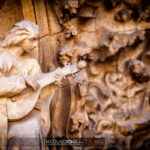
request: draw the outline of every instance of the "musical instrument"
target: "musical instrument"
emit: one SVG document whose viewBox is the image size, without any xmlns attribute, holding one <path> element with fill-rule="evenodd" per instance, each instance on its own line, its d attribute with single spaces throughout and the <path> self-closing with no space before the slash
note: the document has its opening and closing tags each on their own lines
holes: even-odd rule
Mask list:
<svg viewBox="0 0 150 150">
<path fill-rule="evenodd" d="M 48 73 L 43 73 L 38 76 L 35 78 L 37 82 L 38 82 L 40 86 L 37 91 L 35 91 L 30 87 L 29 86 L 24 89 L 20 94 L 16 96 L 17 101 L 12 101 L 11 98 L 8 98 L 7 101 L 8 119 L 11 120 L 15 120 L 20 119 L 24 117 L 29 113 L 31 112 L 35 105 L 40 95 L 41 90 L 46 86 L 53 83 L 58 80 L 55 78 L 54 78 L 56 74 L 62 74 L 62 76 L 64 76 L 71 75 L 80 71 L 80 69 L 84 68 L 86 66 L 86 62 L 85 61 L 81 61 L 77 64 L 72 65 L 68 65 L 62 68 L 59 68 L 52 72 Z"/>
</svg>

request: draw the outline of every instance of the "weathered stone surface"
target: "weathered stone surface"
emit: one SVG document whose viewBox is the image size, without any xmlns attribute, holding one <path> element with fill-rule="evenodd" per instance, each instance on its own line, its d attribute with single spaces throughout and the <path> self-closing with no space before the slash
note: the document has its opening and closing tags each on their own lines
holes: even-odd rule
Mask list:
<svg viewBox="0 0 150 150">
<path fill-rule="evenodd" d="M 27 1 L 23 0 L 21 0 L 23 15 L 24 15 L 24 19 L 27 19 L 32 21 L 36 23 L 35 15 L 34 10 L 34 8 L 32 0 Z"/>
<path fill-rule="evenodd" d="M 0 8 L 0 23 L 1 21 L 0 26 L 1 30 L 0 31 L 0 35 L 1 35 L 8 31 L 9 28 L 14 24 L 19 21 L 23 19 L 23 14 L 21 8 L 22 10 L 21 6 L 21 2 L 18 0 L 19 1 L 11 0 L 5 0 L 5 1 L 2 8 Z"/>
</svg>

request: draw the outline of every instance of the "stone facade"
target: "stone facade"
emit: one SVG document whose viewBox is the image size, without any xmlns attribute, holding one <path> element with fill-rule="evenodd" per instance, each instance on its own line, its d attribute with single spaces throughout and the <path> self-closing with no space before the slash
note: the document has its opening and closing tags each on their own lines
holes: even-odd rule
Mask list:
<svg viewBox="0 0 150 150">
<path fill-rule="evenodd" d="M 102 138 L 106 139 L 106 145 L 103 149 L 110 149 L 112 148 L 120 150 L 133 149 L 149 149 L 150 131 L 149 123 L 150 119 L 150 102 L 149 98 L 150 94 L 149 90 L 150 70 L 150 10 L 150 2 L 147 0 L 54 0 L 4 0 L 0 0 L 0 38 L 15 23 L 24 19 L 28 19 L 39 25 L 40 29 L 40 33 L 38 42 L 39 48 L 30 54 L 39 62 L 41 68 L 44 73 L 53 71 L 60 67 L 77 64 L 81 61 L 85 61 L 88 65 L 77 73 L 62 80 L 61 83 L 55 85 L 56 91 L 49 106 L 50 115 L 49 116 L 49 129 L 47 137 L 60 138 L 64 137 L 69 138 Z M 80 149 L 72 146 L 73 147 L 62 147 L 59 149 Z M 82 149 L 96 149 L 96 147 L 86 147 Z M 58 149 L 54 145 L 51 149 Z"/>
</svg>

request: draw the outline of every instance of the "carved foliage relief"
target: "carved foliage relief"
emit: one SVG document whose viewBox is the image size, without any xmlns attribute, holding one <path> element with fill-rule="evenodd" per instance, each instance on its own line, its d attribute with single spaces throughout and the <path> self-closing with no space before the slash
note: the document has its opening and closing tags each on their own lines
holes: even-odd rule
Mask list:
<svg viewBox="0 0 150 150">
<path fill-rule="evenodd" d="M 150 107 L 149 100 L 149 82 L 150 78 L 149 45 L 149 34 L 150 22 L 149 6 L 146 1 L 129 1 L 131 0 L 117 1 L 108 0 L 100 1 L 96 0 L 94 1 L 86 0 L 82 1 L 72 0 L 68 0 L 62 4 L 58 3 L 61 8 L 61 12 L 59 15 L 59 21 L 64 29 L 64 41 L 60 43 L 62 45 L 59 52 L 59 63 L 62 65 L 77 63 L 79 60 L 83 60 L 87 61 L 88 65 L 85 70 L 83 70 L 70 80 L 71 83 L 75 78 L 76 80 L 73 84 L 73 96 L 75 95 L 75 101 L 72 97 L 71 108 L 68 121 L 67 134 L 68 137 L 101 137 L 106 138 L 107 148 L 115 146 L 113 147 L 120 149 L 136 149 L 146 145 L 149 138 L 149 111 Z"/>
</svg>

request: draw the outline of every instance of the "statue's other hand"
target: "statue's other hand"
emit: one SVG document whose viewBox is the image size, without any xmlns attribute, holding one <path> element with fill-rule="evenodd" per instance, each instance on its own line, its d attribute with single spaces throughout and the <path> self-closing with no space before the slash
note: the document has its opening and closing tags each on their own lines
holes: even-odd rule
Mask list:
<svg viewBox="0 0 150 150">
<path fill-rule="evenodd" d="M 28 76 L 26 76 L 25 79 L 26 84 L 31 87 L 32 87 L 34 91 L 37 91 L 38 90 L 40 86 L 38 82 L 32 77 Z"/>
<path fill-rule="evenodd" d="M 16 66 L 16 64 L 15 60 L 11 54 L 9 52 L 5 51 L 0 51 L 0 70 L 5 74 L 9 72 L 12 67 L 12 66 Z"/>
<path fill-rule="evenodd" d="M 64 80 L 65 76 L 64 76 L 60 73 L 56 73 L 54 77 L 56 82 L 55 83 L 56 85 L 60 85 L 63 78 Z"/>
</svg>

